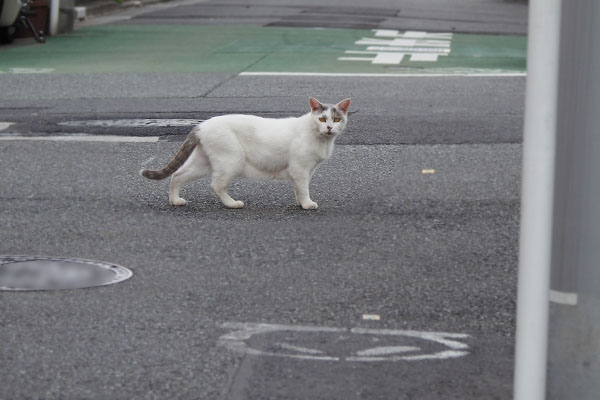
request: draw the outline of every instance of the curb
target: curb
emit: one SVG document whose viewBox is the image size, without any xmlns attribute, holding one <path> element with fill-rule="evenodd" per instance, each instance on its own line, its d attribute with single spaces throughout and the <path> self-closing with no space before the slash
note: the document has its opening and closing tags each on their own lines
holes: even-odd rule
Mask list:
<svg viewBox="0 0 600 400">
<path fill-rule="evenodd" d="M 85 19 L 108 15 L 135 8 L 139 8 L 150 5 L 169 2 L 171 0 L 129 0 L 119 3 L 113 0 L 100 0 L 102 1 L 79 2 L 84 4 L 79 4 L 74 8 L 81 10 L 78 15 L 83 15 Z"/>
</svg>

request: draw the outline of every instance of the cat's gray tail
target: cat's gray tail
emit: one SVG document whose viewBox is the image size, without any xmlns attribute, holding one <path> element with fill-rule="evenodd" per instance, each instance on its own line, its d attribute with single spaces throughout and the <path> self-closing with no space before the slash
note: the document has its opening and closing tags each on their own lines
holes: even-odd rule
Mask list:
<svg viewBox="0 0 600 400">
<path fill-rule="evenodd" d="M 196 147 L 200 144 L 200 140 L 196 135 L 197 131 L 194 129 L 188 136 L 174 157 L 166 166 L 159 170 L 152 170 L 144 169 L 140 172 L 143 177 L 154 180 L 161 180 L 171 175 L 181 167 L 191 154 Z"/>
</svg>

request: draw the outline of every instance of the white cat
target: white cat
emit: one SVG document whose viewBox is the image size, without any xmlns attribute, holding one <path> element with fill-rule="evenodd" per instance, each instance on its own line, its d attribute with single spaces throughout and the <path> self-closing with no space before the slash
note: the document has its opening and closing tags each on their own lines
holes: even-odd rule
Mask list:
<svg viewBox="0 0 600 400">
<path fill-rule="evenodd" d="M 311 97 L 309 100 L 311 112 L 296 118 L 272 119 L 249 115 L 227 115 L 214 117 L 200 124 L 192 130 L 173 159 L 161 171 L 142 170 L 141 174 L 148 179 L 163 179 L 172 174 L 169 190 L 169 200 L 172 205 L 185 205 L 187 201 L 179 196 L 182 185 L 205 176 L 211 176 L 211 187 L 227 208 L 240 208 L 244 206 L 244 202 L 232 199 L 226 190 L 236 177 L 255 178 L 290 179 L 294 188 L 297 204 L 306 209 L 317 209 L 317 203 L 311 200 L 309 193 L 309 183 L 317 167 L 332 154 L 335 138 L 346 128 L 350 99 L 344 100 L 335 105 L 323 104 Z"/>
</svg>

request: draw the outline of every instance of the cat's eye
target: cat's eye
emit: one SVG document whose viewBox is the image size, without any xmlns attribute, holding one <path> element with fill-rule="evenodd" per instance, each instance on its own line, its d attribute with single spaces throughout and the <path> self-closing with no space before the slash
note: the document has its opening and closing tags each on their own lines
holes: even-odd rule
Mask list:
<svg viewBox="0 0 600 400">
<path fill-rule="evenodd" d="M 326 122 L 326 117 L 320 117 L 319 120 L 321 122 Z"/>
<path fill-rule="evenodd" d="M 333 118 L 333 122 L 340 122 L 341 118 Z"/>
</svg>

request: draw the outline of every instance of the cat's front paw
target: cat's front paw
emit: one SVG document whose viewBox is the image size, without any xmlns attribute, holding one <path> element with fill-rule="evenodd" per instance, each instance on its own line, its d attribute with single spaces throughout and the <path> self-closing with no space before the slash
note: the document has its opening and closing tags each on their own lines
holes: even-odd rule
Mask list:
<svg viewBox="0 0 600 400">
<path fill-rule="evenodd" d="M 183 206 L 187 204 L 187 202 L 185 199 L 181 198 L 175 198 L 177 199 L 173 199 L 169 202 L 174 206 Z"/>
<path fill-rule="evenodd" d="M 316 202 L 312 201 L 309 201 L 302 203 L 302 205 L 301 205 L 303 209 L 308 210 L 312 209 L 316 209 L 318 208 L 318 204 Z"/>
</svg>

